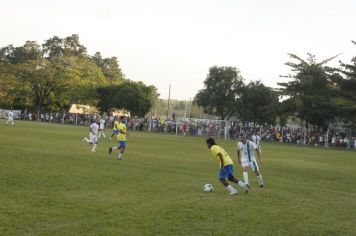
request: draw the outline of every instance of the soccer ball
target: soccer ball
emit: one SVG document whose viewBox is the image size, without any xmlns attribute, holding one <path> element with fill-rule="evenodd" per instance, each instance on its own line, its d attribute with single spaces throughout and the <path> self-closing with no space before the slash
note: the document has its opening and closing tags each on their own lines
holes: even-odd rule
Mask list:
<svg viewBox="0 0 356 236">
<path fill-rule="evenodd" d="M 212 192 L 213 188 L 214 187 L 210 184 L 205 184 L 203 188 L 203 191 L 206 192 Z"/>
</svg>

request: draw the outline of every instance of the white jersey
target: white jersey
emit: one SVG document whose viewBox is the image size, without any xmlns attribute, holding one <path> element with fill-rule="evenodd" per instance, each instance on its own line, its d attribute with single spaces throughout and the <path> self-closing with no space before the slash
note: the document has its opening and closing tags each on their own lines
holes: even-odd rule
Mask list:
<svg viewBox="0 0 356 236">
<path fill-rule="evenodd" d="M 242 157 L 241 161 L 244 162 L 249 162 L 254 161 L 256 160 L 254 152 L 254 150 L 258 149 L 258 145 L 253 142 L 248 140 L 247 139 L 246 144 L 241 143 L 243 142 L 238 142 L 237 147 L 238 151 L 239 149 Z"/>
<path fill-rule="evenodd" d="M 92 134 L 97 135 L 98 133 L 99 126 L 97 126 L 99 125 L 95 122 L 91 124 L 90 127 Z"/>
<path fill-rule="evenodd" d="M 259 135 L 252 135 L 251 137 L 251 141 L 252 141 L 259 146 L 260 144 L 260 140 L 261 140 Z"/>
<path fill-rule="evenodd" d="M 13 121 L 14 119 L 14 115 L 12 111 L 11 111 L 9 112 L 8 113 L 8 121 Z"/>
<path fill-rule="evenodd" d="M 102 130 L 105 128 L 105 119 L 101 118 L 99 122 L 100 124 L 99 129 Z"/>
</svg>

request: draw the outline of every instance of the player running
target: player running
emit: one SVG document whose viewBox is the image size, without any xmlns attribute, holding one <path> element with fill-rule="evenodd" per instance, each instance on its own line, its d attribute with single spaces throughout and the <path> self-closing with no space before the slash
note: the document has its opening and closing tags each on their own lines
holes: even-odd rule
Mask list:
<svg viewBox="0 0 356 236">
<path fill-rule="evenodd" d="M 255 143 L 257 146 L 261 155 L 262 152 L 261 149 L 261 138 L 258 132 L 254 132 L 254 133 L 251 137 L 251 141 Z"/>
<path fill-rule="evenodd" d="M 106 122 L 104 118 L 106 117 L 102 116 L 99 121 L 99 131 L 98 138 L 102 137 L 101 136 L 102 134 L 104 138 L 106 138 L 105 131 L 105 122 Z"/>
<path fill-rule="evenodd" d="M 227 177 L 230 182 L 234 182 L 235 183 L 239 186 L 244 189 L 245 193 L 248 193 L 248 185 L 246 184 L 234 177 L 233 172 L 233 162 L 226 151 L 215 143 L 215 140 L 212 138 L 208 138 L 206 141 L 208 147 L 211 151 L 214 158 L 218 160 L 220 164 L 220 168 L 218 173 L 218 177 L 221 183 L 230 191 L 230 195 L 234 195 L 238 193 L 238 192 L 234 187 L 230 185 L 226 179 Z"/>
<path fill-rule="evenodd" d="M 114 117 L 114 120 L 112 133 L 110 137 L 110 141 L 114 135 L 118 135 L 119 134 L 119 130 L 118 128 L 119 122 L 118 122 L 116 117 Z"/>
<path fill-rule="evenodd" d="M 93 145 L 91 150 L 92 152 L 96 152 L 96 148 L 98 143 L 98 137 L 97 137 L 99 126 L 97 123 L 98 121 L 98 119 L 95 119 L 90 126 L 89 129 L 90 130 L 89 139 L 86 137 L 83 138 L 83 141 L 85 141 L 91 145 Z"/>
<path fill-rule="evenodd" d="M 9 125 L 10 121 L 13 127 L 14 125 L 14 114 L 12 110 L 12 108 L 8 113 L 8 115 L 7 113 L 8 118 L 6 122 L 6 125 Z"/>
<path fill-rule="evenodd" d="M 109 150 L 109 154 L 116 150 L 120 150 L 120 151 L 117 157 L 119 159 L 117 160 L 122 160 L 122 157 L 125 151 L 126 147 L 126 135 L 128 135 L 126 127 L 126 125 L 121 121 L 126 117 L 122 116 L 119 118 L 117 129 L 118 129 L 117 141 L 118 139 L 118 145 L 114 147 L 110 147 Z"/>
<path fill-rule="evenodd" d="M 258 165 L 254 153 L 256 152 L 259 162 L 261 162 L 261 155 L 257 145 L 253 142 L 248 140 L 246 140 L 246 136 L 243 134 L 241 134 L 237 146 L 237 156 L 239 164 L 242 165 L 243 171 L 244 182 L 249 186 L 248 171 L 247 173 L 248 168 L 251 168 L 255 173 L 257 177 L 260 187 L 263 188 L 264 186 L 262 175 L 260 174 Z"/>
</svg>

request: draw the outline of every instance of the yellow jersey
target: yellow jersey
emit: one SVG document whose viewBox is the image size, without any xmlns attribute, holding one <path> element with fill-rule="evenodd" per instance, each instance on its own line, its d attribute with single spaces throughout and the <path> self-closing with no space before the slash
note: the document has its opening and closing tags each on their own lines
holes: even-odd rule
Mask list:
<svg viewBox="0 0 356 236">
<path fill-rule="evenodd" d="M 119 122 L 118 121 L 114 121 L 113 130 L 120 130 L 118 128 Z"/>
<path fill-rule="evenodd" d="M 217 145 L 213 145 L 210 149 L 214 158 L 216 158 L 219 162 L 221 168 L 220 158 L 218 156 L 219 152 L 220 153 L 223 159 L 224 165 L 225 166 L 229 165 L 233 165 L 233 161 L 232 160 L 228 154 L 224 149 Z"/>
<path fill-rule="evenodd" d="M 117 137 L 117 140 L 120 141 L 126 141 L 126 129 L 126 125 L 122 123 L 119 123 L 117 127 L 119 131 L 119 133 Z M 123 133 L 122 132 L 122 131 L 125 132 L 125 134 Z"/>
</svg>

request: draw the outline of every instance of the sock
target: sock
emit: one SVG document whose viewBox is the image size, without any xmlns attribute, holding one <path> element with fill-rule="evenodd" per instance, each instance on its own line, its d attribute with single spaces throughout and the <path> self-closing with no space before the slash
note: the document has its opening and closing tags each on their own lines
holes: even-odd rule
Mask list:
<svg viewBox="0 0 356 236">
<path fill-rule="evenodd" d="M 122 153 L 119 153 L 118 156 L 119 159 L 123 158 L 122 157 Z"/>
<path fill-rule="evenodd" d="M 86 137 L 85 136 L 83 140 L 89 143 L 90 140 Z"/>
<path fill-rule="evenodd" d="M 104 132 L 102 133 L 104 138 L 106 138 L 106 136 Z"/>
<path fill-rule="evenodd" d="M 99 139 L 101 137 L 101 133 L 99 131 L 98 136 Z"/>
<path fill-rule="evenodd" d="M 97 146 L 98 145 L 94 143 L 92 149 L 92 151 L 95 151 Z"/>
<path fill-rule="evenodd" d="M 262 175 L 258 175 L 260 176 L 257 176 L 258 181 L 260 185 L 263 185 L 263 182 Z"/>
<path fill-rule="evenodd" d="M 234 191 L 237 191 L 233 186 L 229 185 L 225 187 L 231 192 Z"/>
<path fill-rule="evenodd" d="M 247 184 L 249 184 L 248 173 L 249 172 L 245 171 L 243 173 L 244 182 Z"/>
<path fill-rule="evenodd" d="M 119 148 L 117 147 L 112 147 L 112 151 L 117 150 Z"/>
<path fill-rule="evenodd" d="M 241 188 L 245 188 L 246 186 L 246 184 L 244 182 L 240 181 L 239 180 L 238 184 Z"/>
</svg>

